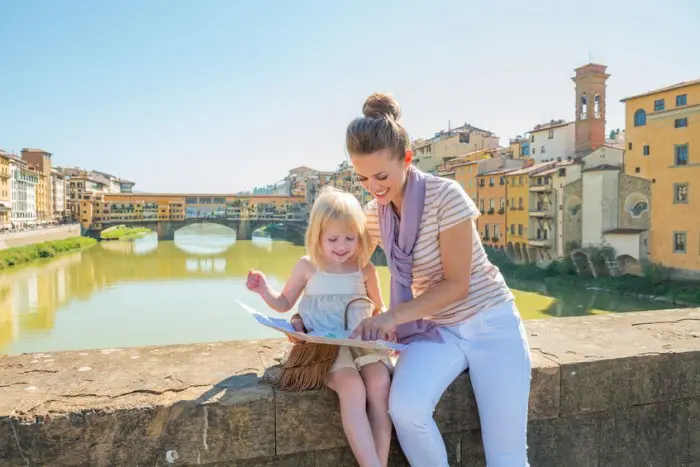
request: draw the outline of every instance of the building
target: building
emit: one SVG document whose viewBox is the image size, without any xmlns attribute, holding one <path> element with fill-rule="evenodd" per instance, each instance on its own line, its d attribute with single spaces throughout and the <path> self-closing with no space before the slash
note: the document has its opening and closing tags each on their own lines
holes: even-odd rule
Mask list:
<svg viewBox="0 0 700 467">
<path fill-rule="evenodd" d="M 415 140 L 412 144 L 414 155 L 414 164 L 423 171 L 431 173 L 436 172 L 438 167 L 449 159 L 458 157 L 474 151 L 499 148 L 500 144 L 498 137 L 491 132 L 477 128 L 465 123 L 463 126 L 445 131 L 438 132 L 431 138 Z"/>
<path fill-rule="evenodd" d="M 506 175 L 513 168 L 497 168 L 499 169 L 485 172 L 476 176 L 478 191 L 478 204 L 481 214 L 478 223 L 479 231 L 484 245 L 490 246 L 494 248 L 505 249 L 505 244 L 506 209 L 507 205 L 506 190 Z"/>
<path fill-rule="evenodd" d="M 568 122 L 564 120 L 553 120 L 548 123 L 536 125 L 530 132 L 530 147 L 531 157 L 537 162 L 541 162 L 555 160 L 563 160 L 574 157 L 575 153 L 575 146 L 576 126 L 575 122 Z"/>
<path fill-rule="evenodd" d="M 147 193 L 129 194 L 100 192 L 87 195 L 79 202 L 80 210 L 80 223 L 84 229 L 103 229 L 113 225 L 135 223 L 166 221 L 181 221 L 192 219 L 262 220 L 275 222 L 304 220 L 308 214 L 305 198 L 283 195 L 249 195 L 245 196 L 224 194 L 191 194 Z"/>
<path fill-rule="evenodd" d="M 121 180 L 120 183 L 120 192 L 123 193 L 133 193 L 133 187 L 135 186 L 135 182 L 130 181 L 126 180 Z"/>
<path fill-rule="evenodd" d="M 534 163 L 533 159 L 529 159 L 522 168 L 506 173 L 506 186 L 507 210 L 505 234 L 506 250 L 510 258 L 517 262 L 523 262 L 528 263 L 532 261 L 529 256 L 528 241 L 530 218 L 529 214 L 530 188 L 530 176 L 552 167 L 554 162 Z"/>
<path fill-rule="evenodd" d="M 52 206 L 53 210 L 52 216 L 54 220 L 62 220 L 68 215 L 67 208 L 67 201 L 66 194 L 67 190 L 66 183 L 66 176 L 54 168 L 51 173 Z"/>
<path fill-rule="evenodd" d="M 0 150 L 0 231 L 9 228 L 10 221 L 12 192 L 10 158 L 9 154 L 2 150 Z"/>
<path fill-rule="evenodd" d="M 41 149 L 22 148 L 21 153 L 21 159 L 25 161 L 31 166 L 35 167 L 39 175 L 39 180 L 36 186 L 37 192 L 36 203 L 37 217 L 40 222 L 45 222 L 51 220 L 53 211 L 52 203 L 53 199 L 51 182 L 52 162 L 52 154 Z"/>
<path fill-rule="evenodd" d="M 626 148 L 625 173 L 630 176 L 641 177 L 651 182 L 651 216 L 649 238 L 649 261 L 669 268 L 674 276 L 682 278 L 700 278 L 700 223 L 698 217 L 700 203 L 700 79 L 693 81 L 680 83 L 623 99 L 626 111 Z"/>
<path fill-rule="evenodd" d="M 517 137 L 509 141 L 509 145 L 511 156 L 511 158 L 524 160 L 529 159 L 531 155 L 530 146 L 530 138 L 522 136 L 517 136 Z"/>
<path fill-rule="evenodd" d="M 37 189 L 36 187 L 39 182 L 39 173 L 25 161 L 18 157 L 9 155 L 10 161 L 11 191 L 12 191 L 11 198 L 12 202 L 10 222 L 16 227 L 23 227 L 35 225 L 37 220 L 37 205 L 36 201 Z"/>
<path fill-rule="evenodd" d="M 606 134 L 605 130 L 606 120 L 606 83 L 610 75 L 606 73 L 607 66 L 590 63 L 576 69 L 572 80 L 575 84 L 576 107 L 575 128 L 575 152 L 578 157 L 586 156 L 606 143 Z"/>
</svg>

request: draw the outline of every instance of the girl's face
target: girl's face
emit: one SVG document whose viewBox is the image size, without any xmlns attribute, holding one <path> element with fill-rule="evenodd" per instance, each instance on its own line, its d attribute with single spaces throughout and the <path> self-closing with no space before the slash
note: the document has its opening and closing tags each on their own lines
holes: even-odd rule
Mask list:
<svg viewBox="0 0 700 467">
<path fill-rule="evenodd" d="M 392 202 L 398 206 L 403 194 L 403 189 L 406 178 L 406 170 L 412 159 L 412 154 L 408 151 L 405 158 L 397 158 L 388 148 L 371 154 L 351 155 L 350 158 L 358 179 L 366 190 L 374 196 L 379 204 L 386 205 Z"/>
<path fill-rule="evenodd" d="M 321 236 L 322 250 L 326 260 L 328 263 L 341 264 L 352 258 L 356 257 L 359 245 L 358 233 L 350 229 L 341 223 L 337 222 L 331 222 L 326 228 Z"/>
</svg>

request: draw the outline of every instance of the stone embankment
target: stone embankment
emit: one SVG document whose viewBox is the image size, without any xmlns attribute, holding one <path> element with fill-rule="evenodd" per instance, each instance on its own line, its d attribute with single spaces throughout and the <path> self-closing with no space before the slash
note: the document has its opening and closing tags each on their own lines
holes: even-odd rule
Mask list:
<svg viewBox="0 0 700 467">
<path fill-rule="evenodd" d="M 0 250 L 11 248 L 24 246 L 49 241 L 61 240 L 82 235 L 81 232 L 80 224 L 73 224 L 55 227 L 39 229 L 13 233 L 3 233 L 0 237 Z"/>
<path fill-rule="evenodd" d="M 0 466 L 35 465 L 155 465 L 302 466 L 315 467 L 355 465 L 342 432 L 336 398 L 328 390 L 293 394 L 276 391 L 264 383 L 263 375 L 275 366 L 283 341 L 275 340 L 34 354 L 0 357 Z M 700 310 L 682 309 L 527 322 L 533 360 L 529 431 L 529 457 L 532 466 L 700 466 Z M 438 405 L 435 416 L 447 442 L 452 466 L 485 466 L 480 436 L 478 413 L 467 373 L 453 383 Z M 396 442 L 390 465 L 407 465 Z"/>
</svg>

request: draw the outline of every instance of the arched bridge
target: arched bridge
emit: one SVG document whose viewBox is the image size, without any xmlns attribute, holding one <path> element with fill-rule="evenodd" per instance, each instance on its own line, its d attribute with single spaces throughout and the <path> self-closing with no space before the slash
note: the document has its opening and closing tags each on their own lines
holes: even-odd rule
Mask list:
<svg viewBox="0 0 700 467">
<path fill-rule="evenodd" d="M 248 240 L 252 239 L 252 232 L 267 225 L 280 224 L 301 234 L 305 232 L 307 225 L 306 219 L 238 219 L 216 218 L 188 218 L 181 220 L 140 220 L 128 222 L 122 222 L 111 224 L 103 224 L 101 229 L 93 229 L 94 233 L 99 237 L 99 233 L 103 230 L 115 225 L 123 224 L 136 227 L 144 227 L 157 232 L 159 240 L 173 240 L 175 232 L 184 227 L 195 224 L 206 223 L 212 223 L 228 227 L 235 231 L 237 240 Z"/>
</svg>

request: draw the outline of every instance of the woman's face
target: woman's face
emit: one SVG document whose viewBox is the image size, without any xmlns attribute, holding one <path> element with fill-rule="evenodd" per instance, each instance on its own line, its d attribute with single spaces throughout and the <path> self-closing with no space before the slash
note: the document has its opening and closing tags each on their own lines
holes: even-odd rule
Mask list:
<svg viewBox="0 0 700 467">
<path fill-rule="evenodd" d="M 388 148 L 373 153 L 350 155 L 350 159 L 358 179 L 366 190 L 374 196 L 379 204 L 386 205 L 393 202 L 398 205 L 403 195 L 403 190 L 406 178 L 406 170 L 412 159 L 412 153 L 408 150 L 404 158 L 398 158 Z"/>
</svg>

